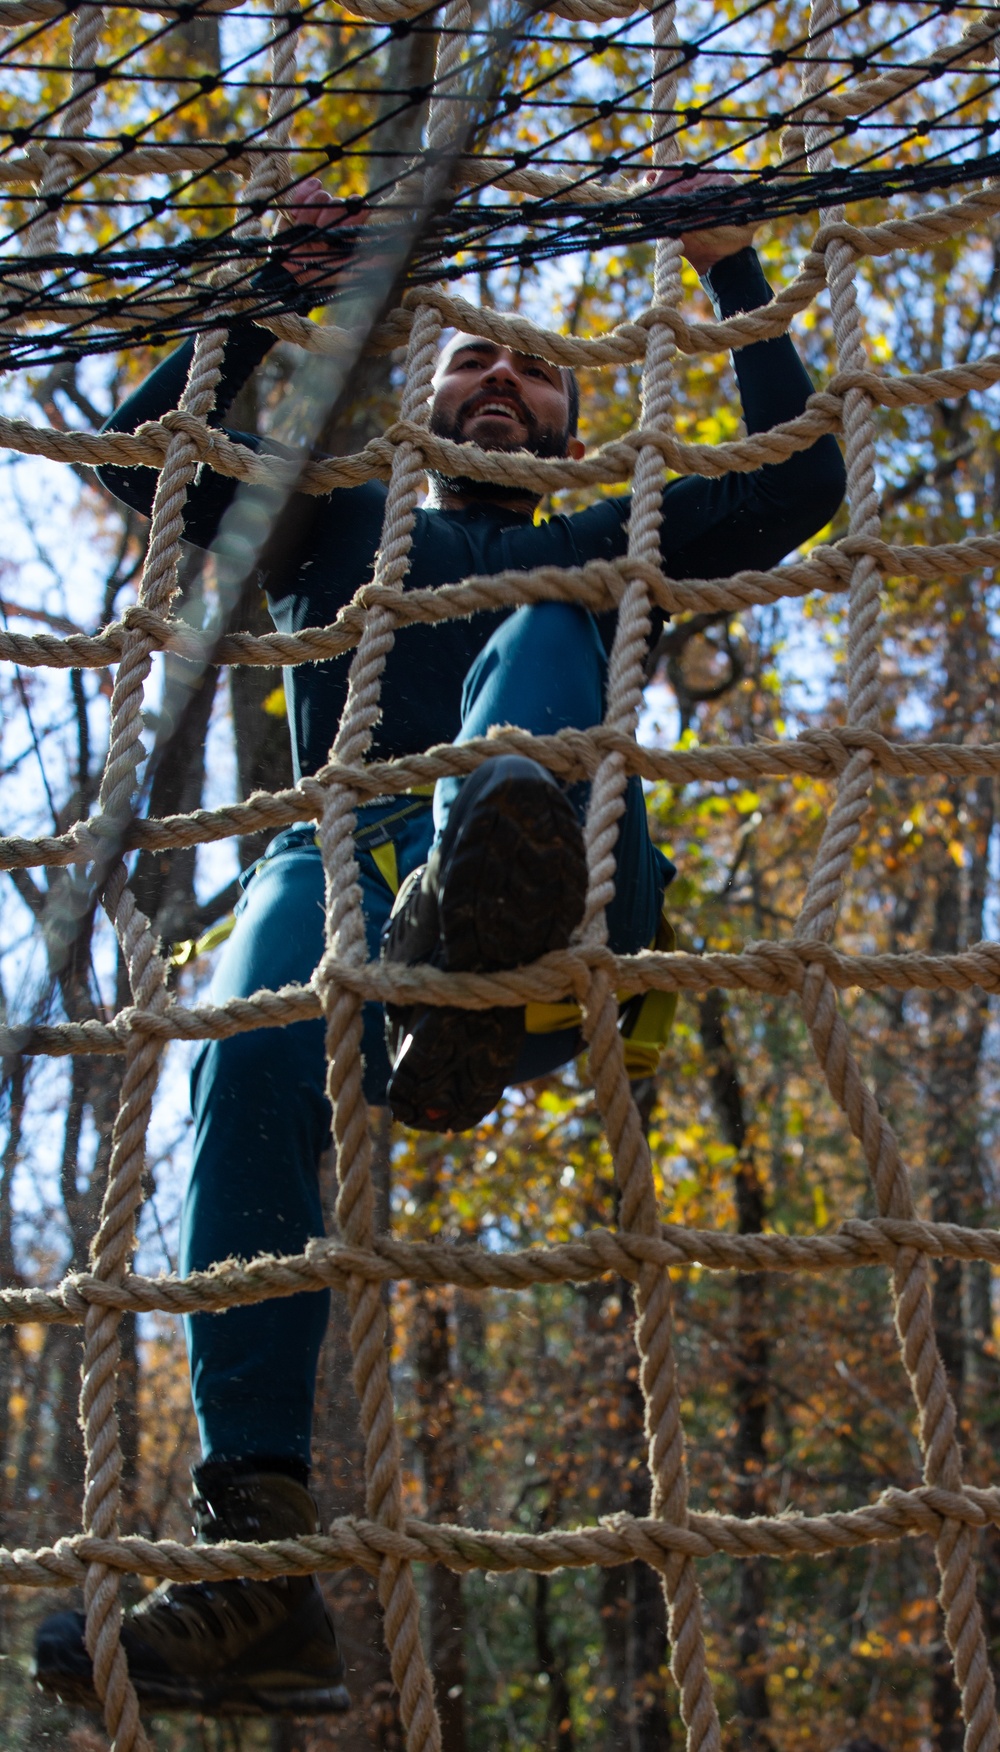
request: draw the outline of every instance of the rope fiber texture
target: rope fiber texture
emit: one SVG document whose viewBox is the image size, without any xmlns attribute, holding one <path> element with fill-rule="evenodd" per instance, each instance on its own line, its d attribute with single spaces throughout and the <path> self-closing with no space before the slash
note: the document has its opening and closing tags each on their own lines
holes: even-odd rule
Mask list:
<svg viewBox="0 0 1000 1752">
<path fill-rule="evenodd" d="M 179 409 L 132 435 L 100 435 L 0 419 L 0 444 L 69 464 L 146 463 L 160 472 L 138 603 L 97 636 L 0 632 L 0 659 L 29 667 L 115 667 L 109 750 L 96 815 L 61 834 L 0 840 L 0 869 L 78 865 L 114 921 L 132 1000 L 113 1020 L 0 1029 L 3 1054 L 120 1053 L 126 1062 L 108 1180 L 88 1267 L 52 1289 L 0 1290 L 3 1321 L 82 1324 L 86 1480 L 81 1533 L 36 1552 L 0 1550 L 0 1580 L 21 1586 L 83 1586 L 95 1680 L 114 1752 L 147 1747 L 121 1641 L 120 1580 L 129 1573 L 183 1579 L 300 1574 L 358 1564 L 375 1575 L 409 1752 L 441 1746 L 431 1674 L 422 1644 L 414 1563 L 496 1571 L 645 1561 L 660 1573 L 668 1606 L 672 1665 L 690 1752 L 716 1752 L 723 1741 L 706 1655 L 698 1557 L 816 1554 L 906 1537 L 931 1538 L 970 1752 L 999 1752 L 1000 1732 L 976 1589 L 975 1537 L 1000 1521 L 1000 1492 L 964 1484 L 954 1410 L 934 1332 L 928 1265 L 933 1257 L 1000 1262 L 1000 1233 L 921 1222 L 895 1138 L 858 1066 L 836 994 L 845 988 L 1000 992 L 1000 945 L 983 943 L 961 955 L 846 955 L 830 943 L 874 774 L 996 776 L 1000 747 L 892 742 L 879 733 L 880 581 L 889 574 L 939 582 L 1000 562 L 1000 538 L 910 549 L 882 541 L 874 485 L 875 407 L 917 406 L 1000 383 L 1000 356 L 916 376 L 874 371 L 866 350 L 854 282 L 858 260 L 960 236 L 1000 213 L 1000 187 L 990 180 L 957 204 L 861 227 L 827 207 L 795 280 L 767 308 L 724 321 L 690 322 L 680 313 L 680 242 L 659 238 L 650 306 L 641 317 L 599 337 L 566 336 L 428 285 L 412 286 L 367 337 L 287 313 L 259 318 L 286 340 L 335 362 L 371 348 L 406 347 L 401 417 L 358 454 L 300 464 L 242 449 L 210 424 L 229 314 L 246 308 L 238 263 L 219 268 Z M 651 1514 L 533 1536 L 426 1524 L 406 1517 L 382 1286 L 396 1278 L 477 1289 L 588 1280 L 612 1272 L 632 1282 L 652 1496 Z M 613 1153 L 620 1195 L 620 1229 L 521 1253 L 403 1243 L 375 1235 L 371 1127 L 361 1088 L 361 1007 L 366 998 L 480 1007 L 566 997 L 579 1000 L 598 1105 Z M 224 1309 L 323 1286 L 346 1296 L 366 1456 L 366 1513 L 311 1539 L 193 1549 L 120 1534 L 122 1456 L 115 1399 L 122 1312 Z M 844 1513 L 742 1519 L 691 1512 L 673 1335 L 671 1270 L 826 1272 L 876 1263 L 887 1267 L 924 1462 L 924 1483 Z M 660 1225 L 649 1152 L 625 1068 L 617 1017 L 621 991 L 704 991 L 714 986 L 785 995 L 800 1005 L 825 1082 L 859 1143 L 872 1178 L 877 1215 L 820 1236 L 730 1235 Z M 360 803 L 475 767 L 507 749 L 531 752 L 562 779 L 589 778 L 587 910 L 574 944 L 528 968 L 487 976 L 368 964 L 352 831 Z M 301 1256 L 229 1262 L 185 1279 L 142 1277 L 131 1270 L 149 1121 L 161 1055 L 168 1041 L 217 1038 L 323 1015 L 337 1154 L 339 1239 L 313 1241 Z M 804 775 L 834 782 L 836 795 L 792 940 L 748 944 L 741 954 L 610 954 L 605 921 L 628 774 L 682 783 Z M 398 627 L 546 599 L 619 610 L 603 725 L 541 738 L 516 730 L 397 761 L 367 761 L 385 661 Z M 376 575 L 330 627 L 264 636 L 199 634 L 173 616 L 187 490 L 201 467 L 250 483 L 317 493 L 378 477 L 389 483 Z M 635 742 L 651 610 L 732 612 L 819 590 L 845 593 L 850 633 L 845 726 L 775 744 L 658 751 Z M 168 995 L 164 957 L 130 889 L 125 855 L 139 847 L 167 852 L 309 819 L 317 821 L 326 878 L 326 949 L 311 985 L 191 1008 Z M 134 814 L 143 706 L 155 652 L 193 663 L 292 665 L 353 651 L 347 703 L 327 767 L 285 792 L 153 821 Z M 440 336 L 449 323 L 579 369 L 643 362 L 641 422 L 633 433 L 577 462 L 458 448 L 428 431 L 429 401 Z M 416 507 L 428 467 L 540 490 L 631 480 L 633 497 L 627 557 L 563 572 L 503 573 L 433 590 L 405 590 Z M 658 553 L 663 470 L 714 476 L 787 458 L 832 430 L 844 439 L 851 523 L 847 537 L 773 571 L 680 582 L 664 577 Z M 679 443 L 673 428 L 671 382 L 677 361 L 775 336 L 827 289 L 840 369 L 800 417 L 770 432 L 713 446 Z M 216 149 L 151 142 L 119 158 L 89 137 L 104 16 L 90 3 L 74 12 L 70 93 L 54 135 L 27 141 L 0 181 L 33 192 L 17 282 L 36 323 L 74 299 L 55 269 L 62 199 L 96 170 L 199 172 Z M 452 0 L 440 14 L 426 142 L 407 172 L 408 198 L 429 213 L 452 181 L 587 203 L 587 179 L 469 155 L 477 51 L 469 0 Z M 841 25 L 833 0 L 814 0 L 786 142 L 821 180 L 836 164 L 842 123 L 905 99 L 941 70 L 937 63 L 878 64 L 863 81 L 831 80 Z M 229 171 L 249 176 L 233 238 L 247 238 L 293 179 L 296 51 L 307 14 L 273 3 L 267 129 L 226 154 Z M 669 0 L 639 14 L 651 43 L 651 150 L 655 166 L 678 163 L 678 88 L 689 55 Z M 976 77 L 993 56 L 998 20 L 989 9 L 937 60 Z M 559 0 L 557 18 L 603 26 L 632 17 L 632 0 Z M 0 24 L 34 28 L 64 14 L 63 0 L 0 0 Z M 411 0 L 351 0 L 349 14 L 385 26 L 411 18 Z M 5 333 L 28 320 L 7 310 Z"/>
</svg>

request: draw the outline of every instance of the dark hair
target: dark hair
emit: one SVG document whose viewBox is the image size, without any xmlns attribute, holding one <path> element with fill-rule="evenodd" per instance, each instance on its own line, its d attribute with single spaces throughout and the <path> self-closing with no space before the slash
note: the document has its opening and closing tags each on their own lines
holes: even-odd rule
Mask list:
<svg viewBox="0 0 1000 1752">
<path fill-rule="evenodd" d="M 580 403 L 579 384 L 575 371 L 569 367 L 564 367 L 563 372 L 567 395 L 568 408 L 567 427 L 567 438 L 576 437 L 578 431 Z"/>
<path fill-rule="evenodd" d="M 866 1734 L 862 1734 L 847 1741 L 839 1748 L 839 1752 L 885 1752 L 885 1748 L 880 1743 L 875 1741 Z"/>
</svg>

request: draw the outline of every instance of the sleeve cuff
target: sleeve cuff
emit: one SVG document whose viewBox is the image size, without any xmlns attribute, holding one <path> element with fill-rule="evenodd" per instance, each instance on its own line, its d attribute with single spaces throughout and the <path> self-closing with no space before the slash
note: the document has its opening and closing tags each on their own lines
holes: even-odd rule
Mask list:
<svg viewBox="0 0 1000 1752">
<path fill-rule="evenodd" d="M 717 262 L 701 278 L 718 317 L 723 319 L 764 306 L 773 300 L 773 293 L 765 277 L 755 250 L 749 246 Z"/>
</svg>

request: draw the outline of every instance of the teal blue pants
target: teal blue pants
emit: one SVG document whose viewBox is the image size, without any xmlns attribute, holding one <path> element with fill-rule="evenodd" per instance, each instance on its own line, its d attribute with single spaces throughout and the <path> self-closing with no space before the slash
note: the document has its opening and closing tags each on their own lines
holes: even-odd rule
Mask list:
<svg viewBox="0 0 1000 1752">
<path fill-rule="evenodd" d="M 181 1269 L 188 1273 L 233 1255 L 248 1259 L 259 1253 L 295 1253 L 324 1229 L 316 1167 L 330 1139 L 330 1110 L 325 1091 L 324 1024 L 316 1020 L 205 1043 L 193 1070 L 194 1152 L 182 1223 Z M 193 1395 L 205 1457 L 264 1456 L 309 1460 L 316 1363 L 328 1316 L 329 1293 L 317 1291 L 218 1314 L 197 1314 L 186 1321 Z M 517 610 L 493 634 L 466 678 L 460 741 L 483 735 L 493 724 L 513 724 L 539 734 L 595 725 L 602 717 L 606 660 L 593 618 L 568 604 L 545 604 Z M 211 995 L 213 1002 L 309 980 L 324 948 L 324 891 L 321 858 L 310 827 L 280 834 L 246 881 L 235 930 L 222 952 Z M 374 958 L 394 896 L 371 852 L 391 837 L 400 880 L 426 860 L 436 828 L 442 830 L 460 781 L 444 780 L 431 799 L 395 798 L 358 811 L 357 849 L 369 954 Z M 649 840 L 641 785 L 631 779 L 620 831 L 616 893 L 607 913 L 611 946 L 619 953 L 633 953 L 653 940 L 671 865 Z M 530 1037 L 515 1080 L 531 1080 L 573 1059 L 581 1047 L 576 1029 Z M 367 1004 L 364 1013 L 365 1094 L 371 1103 L 383 1103 L 388 1073 L 380 1006 Z M 571 796 L 583 816 L 588 787 L 578 785 Z"/>
</svg>

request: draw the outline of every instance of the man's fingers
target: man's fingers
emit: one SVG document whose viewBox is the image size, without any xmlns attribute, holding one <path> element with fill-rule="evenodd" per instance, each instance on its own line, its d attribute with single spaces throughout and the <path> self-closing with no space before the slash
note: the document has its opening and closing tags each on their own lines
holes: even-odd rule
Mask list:
<svg viewBox="0 0 1000 1752">
<path fill-rule="evenodd" d="M 293 225 L 327 226 L 342 207 L 342 203 L 336 202 L 316 177 L 309 177 L 292 187 L 278 204 L 281 214 L 279 228 L 284 229 Z"/>
<path fill-rule="evenodd" d="M 728 255 L 734 254 L 752 242 L 756 227 L 748 222 L 728 224 L 720 214 L 696 229 L 691 215 L 689 226 L 680 236 L 681 250 L 698 272 L 702 273 Z M 731 174 L 721 171 L 692 171 L 681 166 L 666 166 L 647 171 L 643 179 L 644 192 L 652 194 L 669 190 L 678 193 L 720 191 L 736 188 L 736 180 Z"/>
<path fill-rule="evenodd" d="M 280 259 L 287 272 L 302 285 L 313 285 L 341 273 L 357 243 L 358 229 L 369 216 L 369 208 L 361 202 L 340 200 L 330 196 L 317 177 L 309 177 L 295 185 L 285 195 L 276 235 L 281 244 Z"/>
<path fill-rule="evenodd" d="M 332 198 L 317 177 L 311 176 L 303 179 L 288 190 L 278 205 L 291 208 L 296 206 L 332 203 Z"/>
</svg>

